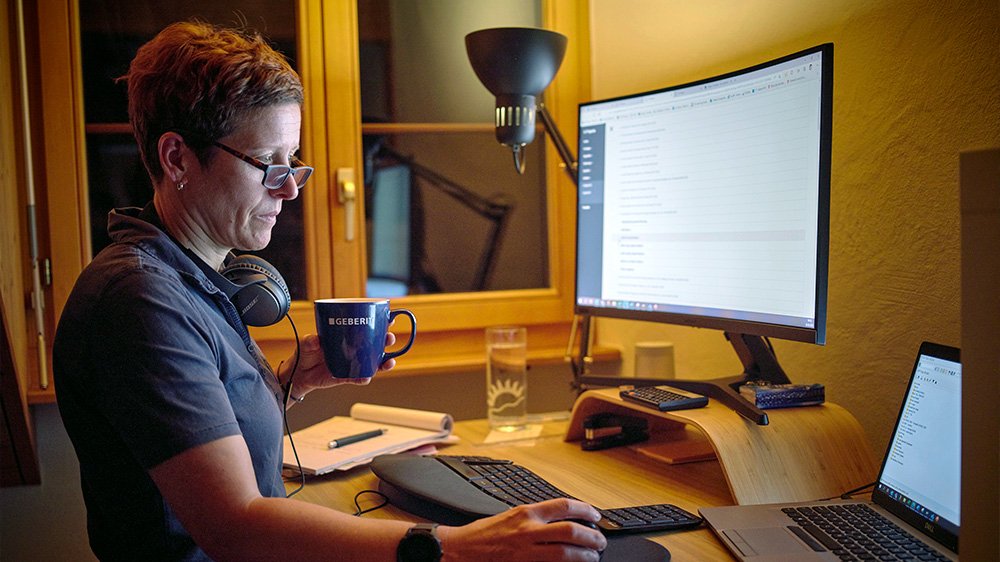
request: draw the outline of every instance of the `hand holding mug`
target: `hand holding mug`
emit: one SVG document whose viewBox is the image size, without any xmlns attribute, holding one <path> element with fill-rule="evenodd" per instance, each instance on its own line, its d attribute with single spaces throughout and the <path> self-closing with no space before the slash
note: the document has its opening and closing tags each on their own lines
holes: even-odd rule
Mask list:
<svg viewBox="0 0 1000 562">
<path fill-rule="evenodd" d="M 308 334 L 302 338 L 296 352 L 279 366 L 279 380 L 286 381 L 291 369 L 295 368 L 293 396 L 301 397 L 313 390 L 335 386 L 341 384 L 366 385 L 370 382 L 371 378 L 351 379 L 342 379 L 334 378 L 327 367 L 318 334 Z M 379 366 L 378 372 L 390 371 L 395 365 L 395 359 L 389 359 Z M 393 346 L 396 340 L 395 335 L 391 332 L 387 332 L 385 347 Z"/>
</svg>

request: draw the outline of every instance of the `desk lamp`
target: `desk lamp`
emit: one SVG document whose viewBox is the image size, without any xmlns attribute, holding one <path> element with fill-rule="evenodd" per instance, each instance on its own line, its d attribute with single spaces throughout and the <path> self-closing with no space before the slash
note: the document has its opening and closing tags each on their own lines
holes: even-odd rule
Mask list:
<svg viewBox="0 0 1000 562">
<path fill-rule="evenodd" d="M 536 98 L 554 78 L 564 57 L 568 40 L 564 35 L 552 31 L 535 28 L 492 28 L 472 32 L 465 37 L 468 57 L 475 73 L 484 86 L 496 97 L 495 122 L 497 140 L 503 145 L 511 148 L 516 169 L 523 174 L 524 163 L 520 149 L 534 139 L 536 113 L 565 165 L 565 169 L 575 184 L 577 183 L 577 162 L 542 102 L 536 104 Z"/>
<path fill-rule="evenodd" d="M 524 162 L 521 156 L 521 148 L 533 140 L 535 131 L 536 112 L 564 164 L 564 168 L 574 184 L 578 185 L 578 165 L 574 156 L 543 103 L 536 103 L 536 98 L 553 80 L 565 55 L 568 39 L 560 33 L 538 28 L 490 28 L 469 33 L 465 38 L 468 57 L 475 73 L 484 86 L 496 97 L 495 122 L 497 141 L 512 149 L 515 166 L 519 173 L 524 174 Z M 579 319 L 575 315 L 565 358 L 572 363 L 572 348 L 575 341 Z M 589 350 L 585 343 L 582 348 L 579 366 L 574 364 L 574 378 L 579 382 Z"/>
</svg>

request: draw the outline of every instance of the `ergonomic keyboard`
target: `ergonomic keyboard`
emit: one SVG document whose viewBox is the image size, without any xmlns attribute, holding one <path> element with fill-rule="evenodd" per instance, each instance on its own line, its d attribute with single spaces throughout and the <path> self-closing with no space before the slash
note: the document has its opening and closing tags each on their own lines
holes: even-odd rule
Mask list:
<svg viewBox="0 0 1000 562">
<path fill-rule="evenodd" d="M 557 498 L 577 499 L 560 490 L 528 469 L 511 461 L 479 456 L 459 456 L 445 455 L 425 456 L 405 455 L 381 455 L 373 460 L 372 469 L 380 480 L 379 489 L 398 508 L 440 523 L 460 525 L 476 519 L 500 513 L 515 506 Z M 597 510 L 603 515 L 598 527 L 607 535 L 673 530 L 697 526 L 702 523 L 702 518 L 670 504 L 649 505 Z"/>
</svg>

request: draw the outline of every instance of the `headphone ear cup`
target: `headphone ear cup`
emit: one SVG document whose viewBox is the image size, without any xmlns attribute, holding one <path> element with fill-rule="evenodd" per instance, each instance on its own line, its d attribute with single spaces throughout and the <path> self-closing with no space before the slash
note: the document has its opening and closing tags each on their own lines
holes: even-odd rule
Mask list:
<svg viewBox="0 0 1000 562">
<path fill-rule="evenodd" d="M 276 269 L 265 260 L 253 255 L 245 254 L 234 258 L 221 272 L 224 277 L 240 288 L 230 297 L 244 323 L 249 326 L 262 327 L 276 324 L 286 315 L 290 308 L 291 299 L 286 283 Z"/>
</svg>

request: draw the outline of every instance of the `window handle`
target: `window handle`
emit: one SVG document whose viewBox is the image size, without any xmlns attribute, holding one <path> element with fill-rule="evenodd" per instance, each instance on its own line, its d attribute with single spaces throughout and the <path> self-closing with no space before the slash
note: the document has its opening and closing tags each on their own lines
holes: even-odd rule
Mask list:
<svg viewBox="0 0 1000 562">
<path fill-rule="evenodd" d="M 346 231 L 346 241 L 350 242 L 354 240 L 355 232 L 355 219 L 356 185 L 354 179 L 354 170 L 351 168 L 339 168 L 337 171 L 337 185 L 338 201 L 344 206 Z"/>
</svg>

